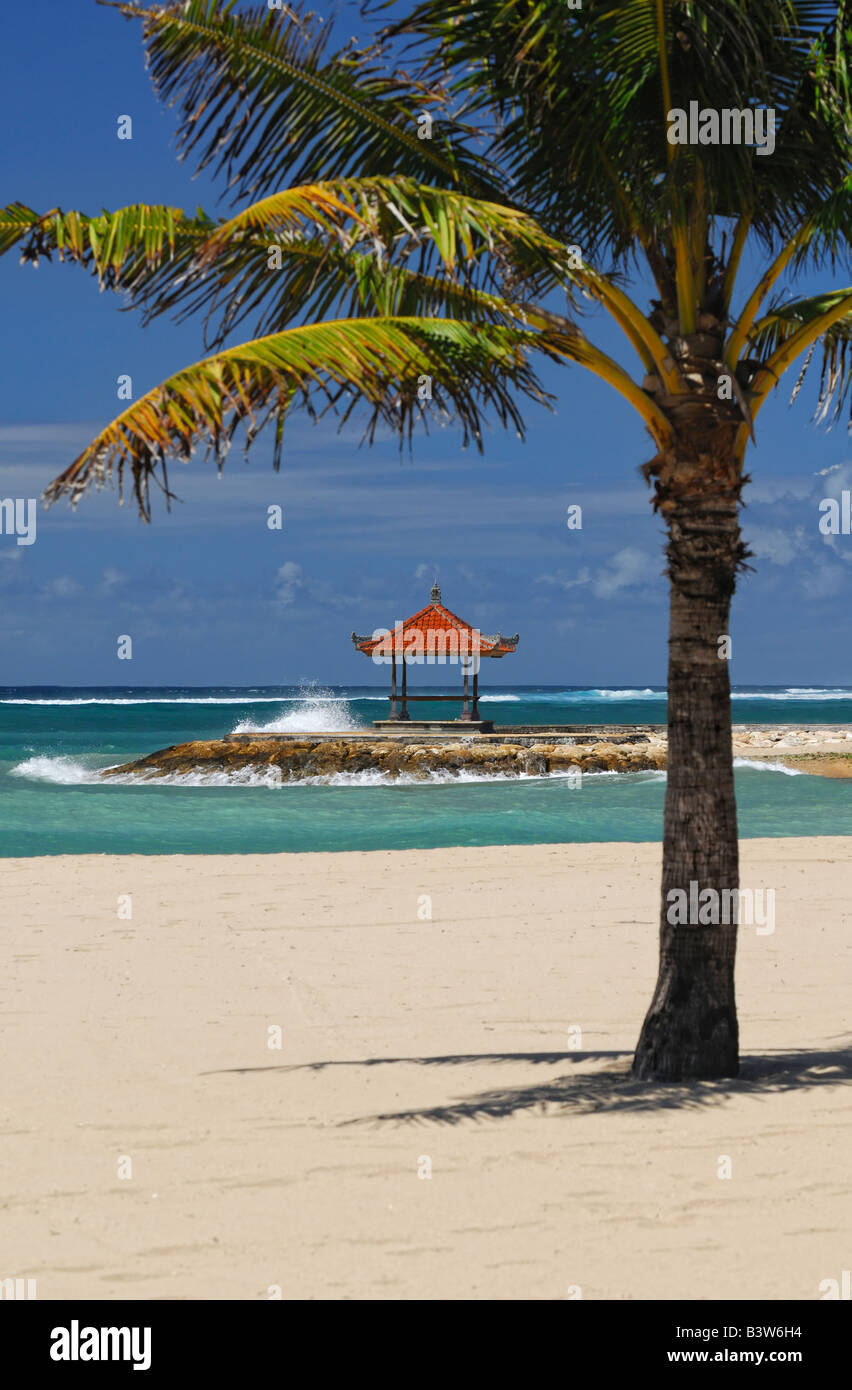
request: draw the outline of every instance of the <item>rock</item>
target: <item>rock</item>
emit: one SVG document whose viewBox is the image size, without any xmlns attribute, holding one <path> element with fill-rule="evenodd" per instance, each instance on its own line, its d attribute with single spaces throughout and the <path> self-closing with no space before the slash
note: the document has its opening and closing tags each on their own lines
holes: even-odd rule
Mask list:
<svg viewBox="0 0 852 1390">
<path fill-rule="evenodd" d="M 104 778 L 131 773 L 143 778 L 159 779 L 173 774 L 235 771 L 253 768 L 278 770 L 283 781 L 376 769 L 392 777 L 404 775 L 426 778 L 433 772 L 457 773 L 471 767 L 483 776 L 525 772 L 530 776 L 576 768 L 582 771 L 632 771 L 665 766 L 665 740 L 613 742 L 599 738 L 583 742 L 552 737 L 544 743 L 521 744 L 480 741 L 420 744 L 414 741 L 403 744 L 380 738 L 373 740 L 338 738 L 328 740 L 306 737 L 291 740 L 260 737 L 243 742 L 223 740 L 194 741 L 170 747 L 103 773 Z"/>
<path fill-rule="evenodd" d="M 522 768 L 525 773 L 529 775 L 539 775 L 548 771 L 548 760 L 541 750 L 535 748 L 525 749 L 524 755 L 521 760 Z"/>
</svg>

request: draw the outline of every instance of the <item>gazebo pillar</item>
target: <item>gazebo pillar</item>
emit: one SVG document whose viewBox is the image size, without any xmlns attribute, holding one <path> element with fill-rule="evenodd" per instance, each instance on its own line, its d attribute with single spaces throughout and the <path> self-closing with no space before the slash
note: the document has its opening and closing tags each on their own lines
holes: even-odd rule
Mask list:
<svg viewBox="0 0 852 1390">
<path fill-rule="evenodd" d="M 463 692 L 463 704 L 460 716 L 461 721 L 471 721 L 472 718 L 469 701 L 469 665 L 465 664 L 464 669 Z"/>
<path fill-rule="evenodd" d="M 478 703 L 478 668 L 474 671 L 473 680 L 473 693 L 472 720 L 477 721 L 480 719 L 480 715 Z"/>
<path fill-rule="evenodd" d="M 404 652 L 402 658 L 402 680 L 401 703 L 401 710 L 398 716 L 400 720 L 405 721 L 409 720 L 410 716 L 407 709 L 407 664 Z"/>
<path fill-rule="evenodd" d="M 395 653 L 392 654 L 391 689 L 389 719 L 394 720 L 398 719 L 397 702 L 397 691 L 396 660 Z"/>
</svg>

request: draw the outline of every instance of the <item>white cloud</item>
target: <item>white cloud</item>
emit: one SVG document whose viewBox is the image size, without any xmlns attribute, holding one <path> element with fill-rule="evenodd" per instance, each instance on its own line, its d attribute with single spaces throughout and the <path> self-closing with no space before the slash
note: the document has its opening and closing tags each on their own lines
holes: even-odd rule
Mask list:
<svg viewBox="0 0 852 1390">
<path fill-rule="evenodd" d="M 83 592 L 82 587 L 76 579 L 68 575 L 55 578 L 43 586 L 42 592 L 45 596 L 55 598 L 72 598 Z"/>
<path fill-rule="evenodd" d="M 807 598 L 816 599 L 832 597 L 838 593 L 844 586 L 848 578 L 841 566 L 820 564 L 807 571 L 802 580 L 802 588 Z"/>
<path fill-rule="evenodd" d="M 809 479 L 773 479 L 769 478 L 750 482 L 745 497 L 748 505 L 772 504 L 787 499 L 798 501 L 807 499 L 813 492 L 813 482 Z"/>
<path fill-rule="evenodd" d="M 288 606 L 294 602 L 298 590 L 304 586 L 304 578 L 301 566 L 289 560 L 277 570 L 275 597 L 278 603 L 284 606 Z"/>
<path fill-rule="evenodd" d="M 116 568 L 109 566 L 103 572 L 101 582 L 101 591 L 107 594 L 111 594 L 128 582 L 128 576 Z"/>
<path fill-rule="evenodd" d="M 591 573 L 587 566 L 578 571 L 577 577 L 572 577 L 569 571 L 562 570 L 538 576 L 535 581 L 536 583 L 554 586 L 564 590 L 568 590 L 574 587 L 586 585 L 591 582 Z"/>
<path fill-rule="evenodd" d="M 537 576 L 536 584 L 548 585 L 567 591 L 576 587 L 591 586 L 591 591 L 597 598 L 609 598 L 621 590 L 640 584 L 646 584 L 660 577 L 661 565 L 660 557 L 637 548 L 628 546 L 618 551 L 608 565 L 598 570 L 594 575 L 588 566 L 582 567 L 575 575 L 565 569 Z"/>
<path fill-rule="evenodd" d="M 800 529 L 792 534 L 782 529 L 757 526 L 748 526 L 743 528 L 743 538 L 750 548 L 756 558 L 767 560 L 773 564 L 781 566 L 788 565 L 803 548 L 803 533 Z"/>
<path fill-rule="evenodd" d="M 625 547 L 615 555 L 609 567 L 599 572 L 593 583 L 593 591 L 596 596 L 602 598 L 611 597 L 620 590 L 639 584 L 644 584 L 659 577 L 661 566 L 659 556 L 653 556 L 635 547 Z"/>
<path fill-rule="evenodd" d="M 831 497 L 839 500 L 842 491 L 852 489 L 852 463 L 842 463 L 819 471 L 815 476 L 823 480 L 819 483 L 817 491 L 820 498 Z"/>
</svg>

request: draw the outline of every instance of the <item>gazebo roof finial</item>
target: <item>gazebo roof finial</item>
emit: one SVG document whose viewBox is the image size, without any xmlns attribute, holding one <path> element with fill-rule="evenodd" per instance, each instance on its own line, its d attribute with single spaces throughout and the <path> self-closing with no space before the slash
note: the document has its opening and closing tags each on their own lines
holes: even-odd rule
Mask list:
<svg viewBox="0 0 852 1390">
<path fill-rule="evenodd" d="M 430 593 L 430 603 L 437 604 L 441 602 L 441 591 L 439 587 L 437 577 L 436 577 Z"/>
</svg>

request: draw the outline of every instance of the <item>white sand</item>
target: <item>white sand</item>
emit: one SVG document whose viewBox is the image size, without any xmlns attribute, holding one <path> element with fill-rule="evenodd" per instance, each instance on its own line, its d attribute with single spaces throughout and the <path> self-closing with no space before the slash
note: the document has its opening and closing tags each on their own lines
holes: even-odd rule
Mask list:
<svg viewBox="0 0 852 1390">
<path fill-rule="evenodd" d="M 209 857 L 82 857 L 5 861 L 0 974 L 4 1000 L 0 1277 L 37 1277 L 39 1298 L 265 1298 L 276 1284 L 285 1298 L 569 1298 L 656 1298 L 813 1298 L 852 1261 L 852 911 L 852 838 L 745 841 L 743 885 L 776 888 L 776 933 L 743 928 L 738 971 L 742 1049 L 749 1081 L 664 1088 L 621 1083 L 656 976 L 657 845 L 541 846 L 382 853 Z M 371 1121 L 375 1115 L 437 1108 L 459 1123 Z M 132 921 L 117 918 L 118 895 L 132 894 Z M 432 920 L 418 920 L 419 895 L 431 895 Z M 268 1028 L 282 1028 L 281 1050 L 269 1050 Z M 722 1154 L 732 1161 L 732 1179 L 717 1177 Z M 122 1155 L 132 1159 L 132 1178 L 118 1177 Z M 417 1177 L 428 1156 L 432 1179 Z"/>
</svg>

